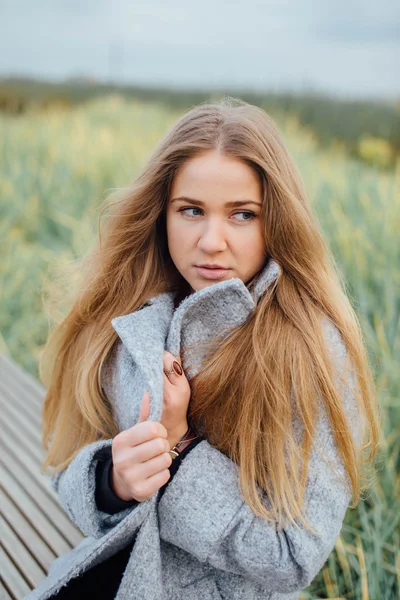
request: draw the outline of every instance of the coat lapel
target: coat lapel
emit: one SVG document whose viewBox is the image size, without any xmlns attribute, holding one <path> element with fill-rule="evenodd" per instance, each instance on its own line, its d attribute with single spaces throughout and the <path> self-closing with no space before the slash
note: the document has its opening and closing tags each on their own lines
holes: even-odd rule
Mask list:
<svg viewBox="0 0 400 600">
<path fill-rule="evenodd" d="M 159 533 L 158 516 L 156 505 L 157 494 L 150 499 L 152 503 L 149 512 L 140 529 L 136 538 L 129 561 L 129 566 L 126 567 L 122 580 L 117 593 L 116 600 L 124 600 L 128 598 L 134 598 L 146 600 L 161 600 L 165 597 L 163 593 L 163 583 L 161 559 L 160 537 Z"/>
<path fill-rule="evenodd" d="M 136 366 L 141 372 L 147 384 L 151 399 L 149 420 L 156 421 L 161 421 L 163 398 L 163 356 L 166 336 L 173 311 L 173 299 L 172 294 L 164 293 L 149 299 L 145 307 L 127 315 L 116 317 L 111 320 L 111 324 L 132 357 Z"/>
</svg>

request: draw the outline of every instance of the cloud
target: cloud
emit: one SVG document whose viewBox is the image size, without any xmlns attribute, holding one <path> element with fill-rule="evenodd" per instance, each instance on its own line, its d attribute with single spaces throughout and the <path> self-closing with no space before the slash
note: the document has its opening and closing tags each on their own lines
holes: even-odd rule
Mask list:
<svg viewBox="0 0 400 600">
<path fill-rule="evenodd" d="M 0 74 L 23 73 L 59 79 L 78 73 L 86 72 L 101 79 L 112 77 L 125 81 L 185 85 L 230 84 L 257 87 L 284 86 L 289 89 L 312 83 L 315 87 L 361 94 L 395 94 L 400 92 L 394 74 L 399 65 L 400 47 L 400 3 L 390 0 L 335 0 L 315 4 L 315 0 L 250 0 L 244 2 L 219 3 L 214 0 L 190 3 L 185 0 L 120 0 L 114 3 L 103 0 L 38 0 L 34 6 L 27 0 L 2 1 L 0 39 Z"/>
</svg>

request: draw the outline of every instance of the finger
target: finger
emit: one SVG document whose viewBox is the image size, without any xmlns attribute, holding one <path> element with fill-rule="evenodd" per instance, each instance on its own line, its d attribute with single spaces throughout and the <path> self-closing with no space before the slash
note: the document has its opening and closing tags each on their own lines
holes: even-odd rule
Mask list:
<svg viewBox="0 0 400 600">
<path fill-rule="evenodd" d="M 136 493 L 136 497 L 142 501 L 151 497 L 156 492 L 169 480 L 171 475 L 169 469 L 164 469 L 164 470 L 146 479 L 140 486 L 141 490 L 141 494 L 138 496 Z"/>
<path fill-rule="evenodd" d="M 171 365 L 174 360 L 178 360 L 178 362 L 180 362 L 177 357 L 176 357 L 172 354 L 170 352 L 164 351 L 163 359 L 164 369 L 167 370 L 166 367 Z"/>
<path fill-rule="evenodd" d="M 143 479 L 143 472 L 139 468 L 141 464 L 146 464 L 151 460 L 162 455 L 169 455 L 170 445 L 167 439 L 163 438 L 156 438 L 133 447 L 126 447 L 116 455 L 114 462 L 114 466 L 117 466 L 120 472 L 129 472 L 134 470 L 136 480 L 137 479 Z"/>
<path fill-rule="evenodd" d="M 152 490 L 154 486 L 154 490 L 153 494 L 156 491 L 170 479 L 171 474 L 168 468 L 160 472 L 148 478 L 147 478 L 146 482 L 147 486 Z"/>
<path fill-rule="evenodd" d="M 144 480 L 164 470 L 169 468 L 172 462 L 172 459 L 169 453 L 163 453 L 145 462 L 135 465 L 135 476 L 139 481 Z"/>
<path fill-rule="evenodd" d="M 171 368 L 172 361 L 170 361 L 170 359 L 166 357 L 164 357 L 163 366 L 164 378 L 170 382 L 170 383 L 174 383 L 174 379 L 173 378 L 175 374 L 174 370 L 172 369 Z"/>
<path fill-rule="evenodd" d="M 170 450 L 170 445 L 167 439 L 159 437 L 143 443 L 134 447 L 130 449 L 129 459 L 128 459 L 130 463 L 143 463 L 153 458 Z"/>
<path fill-rule="evenodd" d="M 150 414 L 150 396 L 148 391 L 147 389 L 143 395 L 141 403 L 140 414 L 137 423 L 139 423 L 143 422 L 147 420 Z"/>
<path fill-rule="evenodd" d="M 132 427 L 119 433 L 113 440 L 114 449 L 128 449 L 158 437 L 164 438 L 168 437 L 167 429 L 161 423 L 154 421 L 143 421 L 145 422 L 138 423 Z"/>
<path fill-rule="evenodd" d="M 114 466 L 123 476 L 126 482 L 132 481 L 143 481 L 159 472 L 169 468 L 172 463 L 172 458 L 169 452 L 169 445 L 167 441 L 159 439 L 152 442 L 161 441 L 168 445 L 168 451 L 165 450 L 165 446 L 157 444 L 155 449 L 155 445 L 149 442 L 138 447 L 129 449 L 129 452 L 125 452 L 122 457 L 120 453 L 114 462 Z M 143 456 L 146 455 L 149 459 L 144 461 L 138 459 L 139 454 Z M 143 451 L 146 446 L 146 452 Z M 153 452 L 157 452 L 156 456 Z"/>
<path fill-rule="evenodd" d="M 177 382 L 174 378 L 179 377 L 183 375 L 183 370 L 181 365 L 171 353 L 165 352 L 163 360 L 163 367 L 164 375 L 173 383 Z"/>
<path fill-rule="evenodd" d="M 173 371 L 171 372 L 168 371 L 168 372 L 164 370 L 164 376 L 166 380 L 175 385 L 176 383 L 176 379 L 174 379 L 174 376 L 177 377 L 175 373 Z"/>
<path fill-rule="evenodd" d="M 175 373 L 176 371 L 178 375 L 183 374 L 183 368 L 181 356 L 179 354 L 177 357 L 173 357 L 173 355 L 171 355 L 173 360 L 172 361 L 173 364 L 175 362 L 179 364 L 175 370 Z"/>
</svg>

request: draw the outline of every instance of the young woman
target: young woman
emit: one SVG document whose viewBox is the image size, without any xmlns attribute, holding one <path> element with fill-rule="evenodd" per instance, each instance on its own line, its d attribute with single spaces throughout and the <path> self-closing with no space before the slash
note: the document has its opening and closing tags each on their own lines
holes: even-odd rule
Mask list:
<svg viewBox="0 0 400 600">
<path fill-rule="evenodd" d="M 342 288 L 334 262 L 317 226 L 298 172 L 271 118 L 259 108 L 227 97 L 221 103 L 199 105 L 183 115 L 167 133 L 132 186 L 114 195 L 103 223 L 99 242 L 85 262 L 80 290 L 69 313 L 50 336 L 42 360 L 42 379 L 48 389 L 44 405 L 44 443 L 48 452 L 44 467 L 54 467 L 53 484 L 67 513 L 87 537 L 76 549 L 54 561 L 47 579 L 27 597 L 33 599 L 89 597 L 127 599 L 294 599 L 314 579 L 333 548 L 352 497 L 355 507 L 366 484 L 367 468 L 376 452 L 378 440 L 378 411 L 374 386 L 358 321 Z"/>
</svg>

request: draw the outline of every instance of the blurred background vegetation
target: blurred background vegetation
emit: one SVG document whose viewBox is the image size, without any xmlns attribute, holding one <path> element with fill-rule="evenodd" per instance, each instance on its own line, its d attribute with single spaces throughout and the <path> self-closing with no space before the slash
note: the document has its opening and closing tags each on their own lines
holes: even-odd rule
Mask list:
<svg viewBox="0 0 400 600">
<path fill-rule="evenodd" d="M 398 597 L 400 586 L 399 528 L 400 512 L 400 406 L 399 382 L 400 346 L 399 340 L 400 288 L 400 159 L 399 104 L 368 101 L 342 101 L 323 96 L 268 95 L 238 94 L 233 91 L 188 93 L 151 88 L 109 86 L 84 82 L 52 84 L 24 80 L 11 79 L 0 82 L 0 146 L 2 169 L 0 184 L 0 231 L 1 249 L 0 276 L 0 348 L 37 378 L 38 359 L 52 323 L 44 307 L 45 291 L 60 293 L 65 283 L 58 278 L 59 269 L 69 265 L 87 251 L 97 234 L 97 221 L 100 205 L 112 189 L 129 185 L 161 137 L 185 109 L 197 103 L 229 94 L 261 106 L 275 119 L 286 143 L 303 176 L 314 211 L 341 270 L 348 294 L 362 324 L 379 393 L 384 428 L 374 485 L 356 509 L 347 511 L 341 535 L 324 568 L 302 596 L 303 600 L 314 598 L 345 598 L 361 600 L 393 600 Z"/>
<path fill-rule="evenodd" d="M 306 93 L 302 95 L 291 93 L 248 93 L 231 89 L 224 92 L 233 95 L 239 95 L 242 99 L 272 112 L 284 112 L 297 119 L 302 126 L 312 130 L 321 146 L 342 148 L 352 156 L 368 163 L 384 168 L 393 167 L 400 154 L 400 101 L 360 99 L 354 100 L 340 100 L 325 94 Z M 12 115 L 22 114 L 32 110 L 41 111 L 56 107 L 60 109 L 67 110 L 85 101 L 113 93 L 121 93 L 124 97 L 149 102 L 157 102 L 176 110 L 182 109 L 222 94 L 217 91 L 209 92 L 203 89 L 198 91 L 171 90 L 154 87 L 125 86 L 89 81 L 54 83 L 31 79 L 3 78 L 0 82 L 0 111 Z"/>
</svg>

